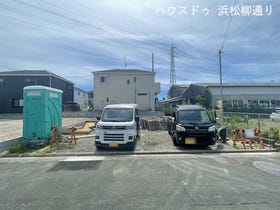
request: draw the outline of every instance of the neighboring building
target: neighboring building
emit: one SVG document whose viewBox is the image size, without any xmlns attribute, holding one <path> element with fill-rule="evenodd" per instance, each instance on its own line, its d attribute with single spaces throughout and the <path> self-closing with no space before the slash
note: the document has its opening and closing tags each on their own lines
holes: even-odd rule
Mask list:
<svg viewBox="0 0 280 210">
<path fill-rule="evenodd" d="M 191 103 L 189 104 L 194 104 L 197 96 L 199 95 L 203 96 L 205 94 L 204 92 L 206 88 L 207 90 L 207 86 L 203 85 L 193 84 L 189 84 L 191 85 L 172 85 L 167 93 L 167 100 L 164 100 L 159 102 L 159 106 L 161 109 L 164 108 L 171 106 L 173 107 L 177 105 L 178 104 L 186 104 Z"/>
<path fill-rule="evenodd" d="M 84 109 L 82 108 L 89 105 L 88 102 L 88 92 L 81 89 L 77 87 L 74 87 L 74 102 L 78 103 L 81 109 Z"/>
<path fill-rule="evenodd" d="M 224 106 L 231 107 L 243 107 L 247 108 L 254 107 L 266 107 L 270 108 L 275 107 L 280 107 L 280 84 L 278 83 L 228 83 L 224 83 L 222 87 L 223 93 L 223 98 Z M 212 98 L 212 107 L 216 106 L 216 101 L 221 100 L 221 89 L 219 83 L 197 83 L 184 86 L 180 85 L 176 85 L 172 86 L 168 92 L 168 99 L 160 102 L 161 107 L 165 107 L 179 103 L 183 103 L 183 101 L 194 99 L 197 94 L 201 94 L 197 92 L 200 88 L 198 87 L 207 88 L 211 92 Z"/>
<path fill-rule="evenodd" d="M 23 70 L 19 71 L 10 71 L 0 72 L 0 113 L 21 113 L 23 109 L 23 88 L 26 86 L 36 85 L 40 85 L 54 88 L 59 89 L 63 91 L 62 98 L 62 102 L 69 101 L 73 101 L 73 95 L 74 91 L 73 89 L 74 83 L 71 82 L 55 74 L 45 70 Z"/>
<path fill-rule="evenodd" d="M 93 102 L 95 110 L 102 110 L 106 104 L 126 103 L 135 103 L 139 105 L 139 109 L 146 110 L 155 110 L 156 95 L 160 92 L 160 83 L 155 83 L 155 72 L 131 69 L 115 69 L 111 70 L 98 71 L 92 72 L 94 76 L 94 102 Z"/>
<path fill-rule="evenodd" d="M 183 93 L 189 86 L 190 85 L 172 85 L 167 93 L 167 99 L 171 99 L 176 97 L 180 97 Z"/>
<path fill-rule="evenodd" d="M 93 91 L 88 91 L 88 105 L 92 107 L 93 107 L 94 93 Z"/>
<path fill-rule="evenodd" d="M 224 105 L 231 107 L 252 107 L 256 106 L 269 107 L 280 107 L 280 83 L 224 83 L 222 87 Z M 212 94 L 212 102 L 214 106 L 216 102 L 221 99 L 221 89 L 219 83 L 201 83 L 201 85 L 206 85 Z"/>
</svg>

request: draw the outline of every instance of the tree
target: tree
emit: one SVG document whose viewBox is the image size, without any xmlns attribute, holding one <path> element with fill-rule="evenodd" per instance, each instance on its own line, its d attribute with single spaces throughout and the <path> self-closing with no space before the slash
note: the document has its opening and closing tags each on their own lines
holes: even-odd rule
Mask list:
<svg viewBox="0 0 280 210">
<path fill-rule="evenodd" d="M 206 108 L 211 108 L 211 104 L 212 98 L 211 92 L 206 88 L 202 91 L 202 95 L 197 95 L 195 98 L 195 103 Z"/>
</svg>

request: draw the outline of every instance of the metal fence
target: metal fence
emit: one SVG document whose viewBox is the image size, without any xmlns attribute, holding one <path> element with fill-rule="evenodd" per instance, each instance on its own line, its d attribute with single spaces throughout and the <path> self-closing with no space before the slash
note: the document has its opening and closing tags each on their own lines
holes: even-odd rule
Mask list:
<svg viewBox="0 0 280 210">
<path fill-rule="evenodd" d="M 230 131 L 240 128 L 258 128 L 261 132 L 263 137 L 269 139 L 274 139 L 279 141 L 280 135 L 279 137 L 280 127 L 280 121 L 272 121 L 269 114 L 255 113 L 251 113 L 229 112 L 225 112 L 224 115 L 224 124 L 227 129 L 227 133 L 230 137 L 231 134 Z M 219 119 L 218 122 L 219 124 Z"/>
</svg>

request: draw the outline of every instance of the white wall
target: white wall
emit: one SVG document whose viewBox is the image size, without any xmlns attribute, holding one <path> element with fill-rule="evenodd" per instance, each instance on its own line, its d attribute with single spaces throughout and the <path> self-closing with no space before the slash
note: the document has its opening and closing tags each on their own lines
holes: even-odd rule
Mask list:
<svg viewBox="0 0 280 210">
<path fill-rule="evenodd" d="M 258 101 L 259 104 L 261 100 L 270 101 L 269 103 L 271 103 L 271 101 L 279 101 L 280 99 L 280 86 L 264 85 L 256 86 L 258 85 L 239 86 L 237 83 L 235 87 L 231 86 L 227 86 L 227 85 L 223 86 L 223 97 L 224 101 L 231 101 L 231 103 L 236 100 L 241 100 L 245 104 L 247 104 L 249 100 L 254 100 Z M 216 86 L 208 86 L 209 89 L 212 94 L 213 98 L 213 104 L 215 104 L 215 101 L 220 100 L 220 93 L 221 95 L 220 87 Z"/>
<path fill-rule="evenodd" d="M 79 104 L 81 109 L 83 109 L 84 106 L 88 105 L 88 94 L 87 92 L 75 87 L 74 88 L 74 102 L 78 103 Z"/>
<path fill-rule="evenodd" d="M 111 71 L 105 72 L 107 71 L 99 72 L 93 72 L 94 76 L 94 109 L 99 110 L 103 109 L 104 105 L 115 103 L 137 103 L 140 109 L 145 110 L 149 109 L 154 110 L 155 106 L 155 94 L 158 94 L 160 90 L 160 84 L 154 82 L 155 73 L 149 72 L 151 73 L 143 72 L 131 72 L 131 74 L 129 70 L 124 70 L 124 72 L 117 72 L 115 73 Z M 102 76 L 107 77 L 107 81 L 100 82 Z"/>
</svg>

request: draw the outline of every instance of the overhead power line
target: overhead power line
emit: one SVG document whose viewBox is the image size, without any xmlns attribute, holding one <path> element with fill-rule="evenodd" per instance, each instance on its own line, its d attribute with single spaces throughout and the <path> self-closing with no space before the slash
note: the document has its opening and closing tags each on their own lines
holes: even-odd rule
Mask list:
<svg viewBox="0 0 280 210">
<path fill-rule="evenodd" d="M 227 26 L 225 34 L 223 40 L 222 44 L 220 49 L 223 49 L 224 45 L 228 35 L 232 20 L 232 15 L 230 15 L 229 21 Z M 236 5 L 236 1 L 238 0 L 235 0 L 233 5 Z"/>
</svg>

